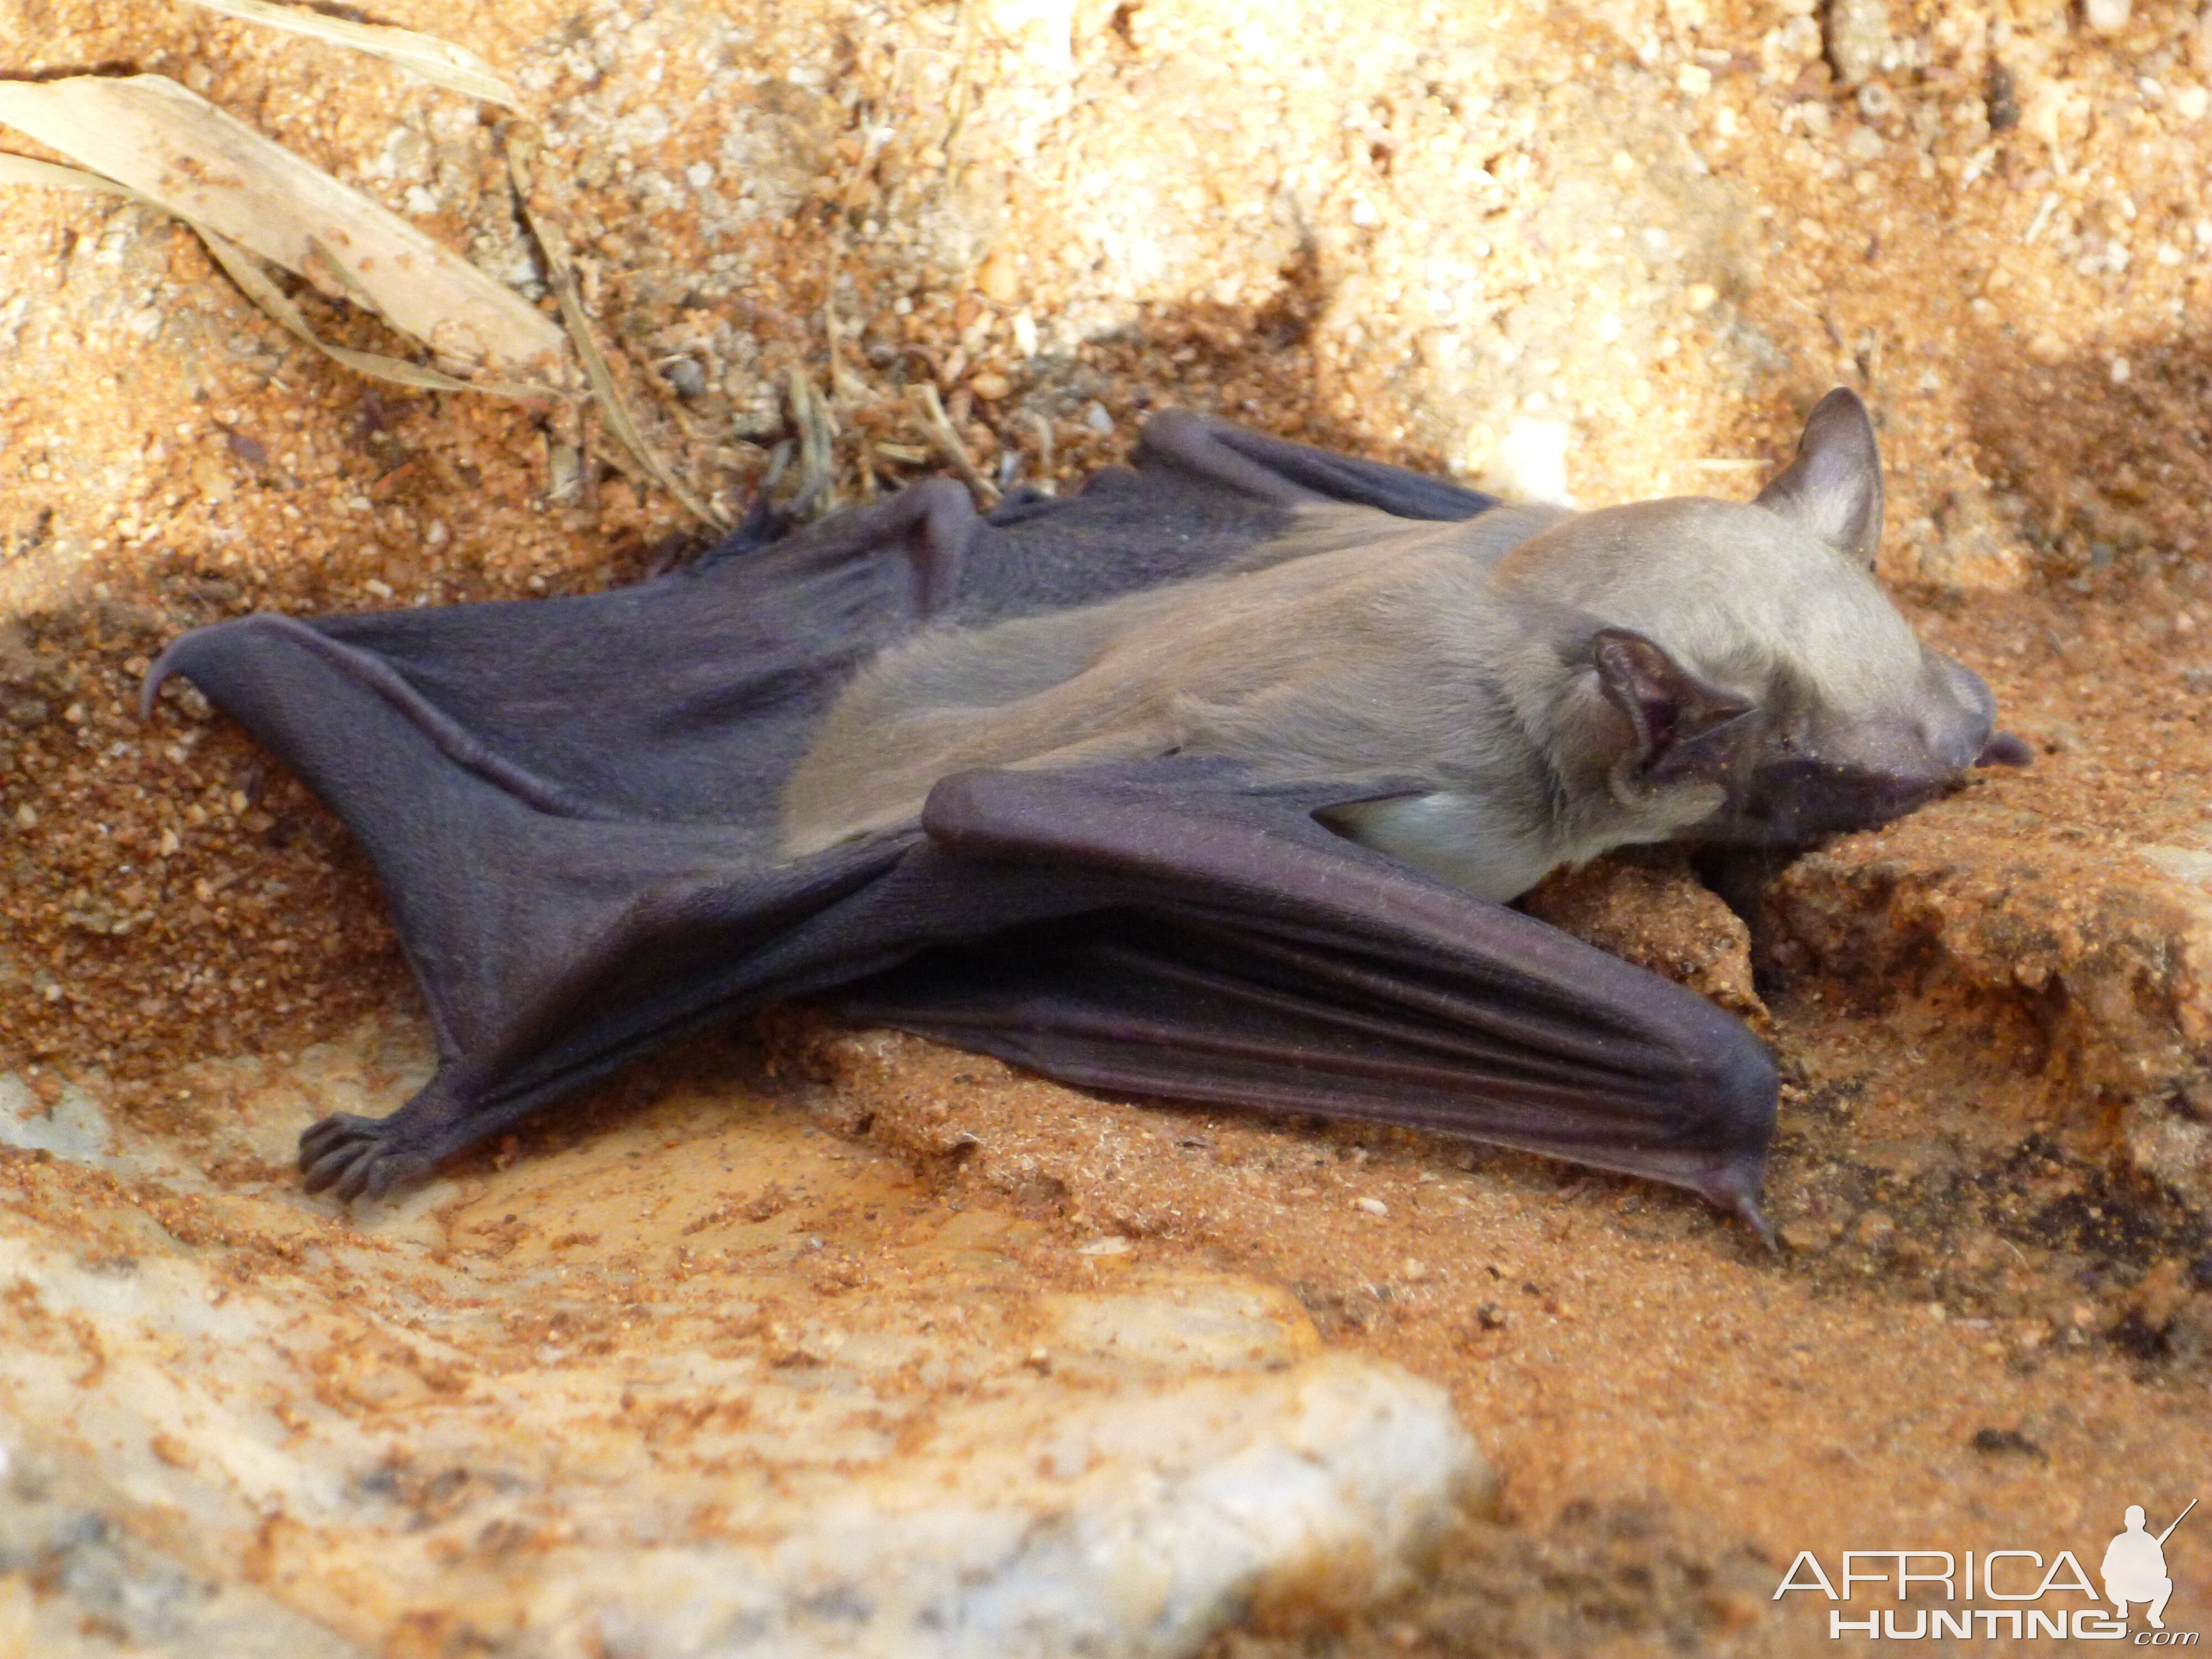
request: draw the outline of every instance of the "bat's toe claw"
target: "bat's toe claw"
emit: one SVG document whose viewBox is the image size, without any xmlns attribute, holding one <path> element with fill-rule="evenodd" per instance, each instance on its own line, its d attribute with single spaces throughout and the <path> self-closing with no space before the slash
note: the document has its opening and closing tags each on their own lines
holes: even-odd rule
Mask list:
<svg viewBox="0 0 2212 1659">
<path fill-rule="evenodd" d="M 363 1129 L 374 1128 L 374 1121 L 347 1114 L 337 1114 L 322 1119 L 305 1130 L 300 1137 L 300 1162 L 302 1171 L 309 1171 L 330 1151 L 354 1141 Z"/>
<path fill-rule="evenodd" d="M 426 1166 L 420 1155 L 393 1147 L 387 1121 L 337 1113 L 313 1126 L 301 1135 L 300 1161 L 305 1189 L 311 1194 L 331 1189 L 343 1202 L 362 1197 L 379 1198 Z"/>
</svg>

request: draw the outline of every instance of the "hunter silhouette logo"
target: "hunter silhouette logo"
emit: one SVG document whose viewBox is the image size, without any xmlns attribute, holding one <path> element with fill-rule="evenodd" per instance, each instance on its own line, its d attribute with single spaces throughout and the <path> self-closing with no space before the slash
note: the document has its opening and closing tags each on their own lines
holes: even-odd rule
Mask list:
<svg viewBox="0 0 2212 1659">
<path fill-rule="evenodd" d="M 2167 1630 L 2164 1615 L 2176 1586 L 2166 1568 L 2163 1546 L 2198 1504 L 2194 1498 L 2160 1533 L 2150 1532 L 2144 1507 L 2132 1504 L 2124 1510 L 2124 1529 L 2111 1538 L 2098 1567 L 2102 1595 L 2082 1559 L 2066 1548 L 2047 1558 L 2041 1550 L 2012 1547 L 1957 1553 L 1929 1547 L 1844 1550 L 1833 1575 L 1812 1550 L 1799 1551 L 1772 1594 L 1775 1601 L 1798 1592 L 1826 1601 L 1830 1640 L 1858 1637 L 1888 1642 L 1973 1638 L 2015 1644 L 2041 1638 L 2121 1642 L 2137 1647 L 2197 1647 L 2199 1632 Z M 2130 1611 L 2143 1609 L 2145 1626 L 2130 1630 Z"/>
<path fill-rule="evenodd" d="M 2174 1587 L 2164 1565 L 2163 1543 L 2197 1504 L 2195 1499 L 2160 1533 L 2154 1537 L 2146 1531 L 2146 1513 L 2141 1505 L 2130 1505 L 2124 1513 L 2124 1530 L 2113 1537 L 2103 1558 L 2100 1571 L 2107 1597 L 2114 1605 L 2121 1620 L 2128 1619 L 2130 1602 L 2148 1603 L 2148 1622 L 2153 1630 L 2165 1629 L 2162 1614 Z"/>
</svg>

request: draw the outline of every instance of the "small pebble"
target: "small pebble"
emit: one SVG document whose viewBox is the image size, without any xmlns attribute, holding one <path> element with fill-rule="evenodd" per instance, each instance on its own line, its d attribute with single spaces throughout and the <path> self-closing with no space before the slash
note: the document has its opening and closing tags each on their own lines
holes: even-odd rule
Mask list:
<svg viewBox="0 0 2212 1659">
<path fill-rule="evenodd" d="M 1827 57 L 1841 84 L 1854 88 L 1878 70 L 1889 38 L 1888 9 L 1884 0 L 1830 0 L 1826 10 L 1825 39 Z"/>
<path fill-rule="evenodd" d="M 703 368 L 697 360 L 688 356 L 677 357 L 662 367 L 660 373 L 678 395 L 687 399 L 697 398 L 706 392 L 707 383 Z"/>
<path fill-rule="evenodd" d="M 2118 33 L 2128 25 L 2131 14 L 2131 0 L 2084 0 L 2082 13 L 2085 21 L 2093 32 L 2108 34 Z"/>
<path fill-rule="evenodd" d="M 1006 250 L 1000 249 L 992 252 L 978 269 L 975 280 L 977 289 L 995 304 L 1005 305 L 1012 303 L 1019 297 L 1020 286 L 1019 276 L 1013 258 Z"/>
<path fill-rule="evenodd" d="M 1354 1207 L 1377 1217 L 1386 1217 L 1389 1213 L 1388 1206 L 1382 1200 L 1364 1195 L 1352 1200 Z"/>
</svg>

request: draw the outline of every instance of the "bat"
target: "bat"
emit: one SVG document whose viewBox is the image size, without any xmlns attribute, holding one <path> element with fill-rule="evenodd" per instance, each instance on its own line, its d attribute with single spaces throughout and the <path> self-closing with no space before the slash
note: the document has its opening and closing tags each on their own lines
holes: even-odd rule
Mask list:
<svg viewBox="0 0 2212 1659">
<path fill-rule="evenodd" d="M 1506 907 L 1548 870 L 1624 844 L 1674 839 L 1786 847 L 1892 818 L 1953 787 L 1973 765 L 2025 763 L 1975 674 L 1922 646 L 1872 580 L 1882 486 L 1871 419 L 1843 389 L 1814 409 L 1793 461 L 1748 504 L 1676 498 L 1588 512 L 1509 505 L 1453 483 L 1172 410 L 1149 420 L 1133 459 L 1064 499 L 1019 491 L 986 519 L 948 478 L 794 529 L 765 512 L 685 569 L 599 595 L 318 617 L 252 615 L 182 635 L 148 673 L 147 708 L 167 677 L 186 676 L 341 815 L 374 864 L 435 1027 L 436 1073 L 388 1117 L 328 1116 L 301 1137 L 306 1187 L 380 1196 L 681 1034 L 769 1001 L 805 999 L 1105 1091 L 1377 1120 L 1444 1132 L 1687 1187 L 1771 1237 L 1757 1204 L 1777 1096 L 1766 1049 L 1714 1005 Z"/>
</svg>

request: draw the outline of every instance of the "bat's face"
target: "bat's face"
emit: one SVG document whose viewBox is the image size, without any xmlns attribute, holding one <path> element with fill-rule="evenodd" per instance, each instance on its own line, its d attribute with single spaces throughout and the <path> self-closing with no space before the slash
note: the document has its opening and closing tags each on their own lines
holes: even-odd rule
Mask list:
<svg viewBox="0 0 2212 1659">
<path fill-rule="evenodd" d="M 1684 497 L 1587 513 L 1531 538 L 1503 562 L 1499 578 L 1510 589 L 1596 623 L 1565 652 L 1569 663 L 1583 660 L 1618 720 L 1594 747 L 1610 755 L 1609 793 L 1646 827 L 1638 836 L 1784 846 L 1889 822 L 1954 787 L 1977 765 L 2025 763 L 2025 746 L 1995 730 L 1995 702 L 1985 683 L 1962 665 L 1922 645 L 1872 576 L 1883 495 L 1871 422 L 1856 398 L 1841 391 L 1814 410 L 1796 460 L 1749 505 Z"/>
</svg>

